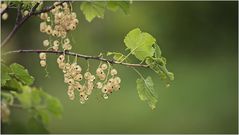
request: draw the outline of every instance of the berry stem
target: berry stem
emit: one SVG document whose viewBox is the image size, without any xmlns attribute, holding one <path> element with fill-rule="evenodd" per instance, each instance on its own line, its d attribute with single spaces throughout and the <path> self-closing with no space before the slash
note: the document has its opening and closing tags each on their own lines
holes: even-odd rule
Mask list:
<svg viewBox="0 0 239 135">
<path fill-rule="evenodd" d="M 97 60 L 105 62 L 112 64 L 117 64 L 126 66 L 131 67 L 140 67 L 149 68 L 149 65 L 142 64 L 138 64 L 126 63 L 120 62 L 113 60 L 106 59 L 102 57 L 96 56 L 92 56 L 76 53 L 68 51 L 62 51 L 46 50 L 17 50 L 13 51 L 10 51 L 3 54 L 4 55 L 2 56 L 11 54 L 16 53 L 40 53 L 42 52 L 52 54 L 56 54 L 60 55 L 65 53 L 65 55 L 72 56 L 77 56 L 79 58 L 90 59 Z"/>
</svg>

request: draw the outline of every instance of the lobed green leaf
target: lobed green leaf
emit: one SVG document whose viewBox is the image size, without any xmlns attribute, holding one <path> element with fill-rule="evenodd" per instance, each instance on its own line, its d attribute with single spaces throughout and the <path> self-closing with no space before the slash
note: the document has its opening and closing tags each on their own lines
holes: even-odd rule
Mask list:
<svg viewBox="0 0 239 135">
<path fill-rule="evenodd" d="M 107 8 L 112 11 L 117 11 L 118 9 L 122 9 L 125 14 L 128 14 L 129 12 L 130 2 L 128 1 L 108 1 L 107 4 Z"/>
<path fill-rule="evenodd" d="M 154 55 L 155 49 L 153 47 L 153 43 L 154 45 L 156 41 L 154 37 L 148 33 L 144 32 L 140 32 L 142 31 L 138 28 L 131 30 L 126 36 L 124 40 L 125 45 L 130 49 L 132 54 L 135 55 L 136 58 L 140 60 L 143 60 L 148 57 L 152 57 Z"/>
<path fill-rule="evenodd" d="M 158 97 L 157 94 L 154 89 L 154 84 L 150 76 L 149 76 L 145 79 L 141 78 L 136 80 L 137 85 L 137 89 L 138 93 L 139 96 L 142 101 L 147 101 L 147 102 L 151 109 L 155 109 L 156 108 L 156 104 L 158 100 L 157 101 Z"/>
<path fill-rule="evenodd" d="M 104 18 L 104 14 L 106 3 L 104 2 L 96 2 L 98 1 L 92 2 L 85 2 L 87 1 L 83 2 L 82 3 L 80 7 L 81 10 L 85 16 L 85 17 L 88 22 L 90 22 L 96 17 L 100 18 Z"/>
<path fill-rule="evenodd" d="M 11 79 L 11 76 L 9 74 L 11 71 L 5 64 L 1 63 L 1 84 L 2 86 L 6 84 L 7 81 Z"/>
<path fill-rule="evenodd" d="M 10 68 L 14 74 L 16 78 L 24 84 L 29 85 L 30 85 L 34 82 L 34 78 L 29 74 L 27 69 L 25 69 L 22 65 L 15 63 L 14 63 L 10 65 Z"/>
</svg>

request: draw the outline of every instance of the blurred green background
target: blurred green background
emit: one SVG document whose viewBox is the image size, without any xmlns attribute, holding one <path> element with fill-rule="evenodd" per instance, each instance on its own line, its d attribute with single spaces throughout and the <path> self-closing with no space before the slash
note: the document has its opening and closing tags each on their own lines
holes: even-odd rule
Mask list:
<svg viewBox="0 0 239 135">
<path fill-rule="evenodd" d="M 101 52 L 113 51 L 124 52 L 125 47 L 123 41 L 125 35 L 131 30 L 137 27 L 153 35 L 156 39 L 165 57 L 167 58 L 168 69 L 175 74 L 175 80 L 169 88 L 165 88 L 163 83 L 152 71 L 144 69 L 138 69 L 146 76 L 151 75 L 160 96 L 156 110 L 151 110 L 145 102 L 140 101 L 136 89 L 136 85 L 135 81 L 138 76 L 134 71 L 122 66 L 116 66 L 122 79 L 122 84 L 120 92 L 115 93 L 106 100 L 99 102 L 96 98 L 96 94 L 92 95 L 87 103 L 82 106 L 77 100 L 73 101 L 69 101 L 66 91 L 67 85 L 63 83 L 63 75 L 61 70 L 57 68 L 56 60 L 56 56 L 52 55 L 48 57 L 48 70 L 50 73 L 50 77 L 46 78 L 44 69 L 40 67 L 37 54 L 17 54 L 7 58 L 8 63 L 17 62 L 24 65 L 36 79 L 35 85 L 42 88 L 52 95 L 60 99 L 63 105 L 64 110 L 62 119 L 53 118 L 48 127 L 50 133 L 238 133 L 238 127 L 238 58 L 238 2 L 163 2 L 159 1 L 157 2 L 134 2 L 131 6 L 129 15 L 126 15 L 120 10 L 116 12 L 106 11 L 104 19 L 95 19 L 92 23 L 88 23 L 80 10 L 80 2 L 74 2 L 74 9 L 78 14 L 80 22 L 77 29 L 72 33 L 73 51 L 85 54 L 93 55 L 97 55 Z M 39 19 L 36 17 L 30 19 L 17 33 L 2 52 L 19 49 L 43 49 L 42 42 L 47 36 L 39 32 Z M 2 127 L 2 131 L 10 133 L 32 133 L 31 129 L 27 128 L 24 123 L 26 123 L 27 113 L 21 110 L 14 109 L 11 116 L 12 120 L 8 126 Z M 9 20 L 2 22 L 1 35 L 3 39 L 12 27 L 15 19 L 15 11 L 11 11 Z M 91 71 L 93 72 L 99 62 L 91 61 Z M 85 68 L 86 60 L 80 59 L 79 62 Z"/>
</svg>

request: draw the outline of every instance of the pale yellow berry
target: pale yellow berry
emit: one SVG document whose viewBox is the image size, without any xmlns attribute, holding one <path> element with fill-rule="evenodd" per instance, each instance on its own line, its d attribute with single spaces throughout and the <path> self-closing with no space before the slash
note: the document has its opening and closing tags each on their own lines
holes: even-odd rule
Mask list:
<svg viewBox="0 0 239 135">
<path fill-rule="evenodd" d="M 86 72 L 84 75 L 84 78 L 88 80 L 89 78 L 90 80 L 91 73 L 90 72 Z"/>
<path fill-rule="evenodd" d="M 102 74 L 98 76 L 100 80 L 105 80 L 106 76 L 105 74 Z"/>
<path fill-rule="evenodd" d="M 27 11 L 26 9 L 23 14 L 25 15 L 23 16 L 27 16 L 29 13 L 28 9 Z"/>
<path fill-rule="evenodd" d="M 8 13 L 4 13 L 2 16 L 2 18 L 3 20 L 7 20 L 8 16 Z"/>
<path fill-rule="evenodd" d="M 102 91 L 101 89 L 102 93 L 107 93 L 108 92 L 107 87 L 108 86 L 103 86 Z"/>
<path fill-rule="evenodd" d="M 43 43 L 44 48 L 45 47 L 49 46 L 50 42 L 49 44 L 49 40 L 44 40 Z"/>
<path fill-rule="evenodd" d="M 104 74 L 103 70 L 101 68 L 97 68 L 96 73 L 98 76 Z"/>
<path fill-rule="evenodd" d="M 100 89 L 102 88 L 103 84 L 101 82 L 97 82 L 96 85 L 97 88 Z"/>
<path fill-rule="evenodd" d="M 108 66 L 106 65 L 108 64 L 102 64 L 101 67 L 101 69 L 106 70 Z"/>
<path fill-rule="evenodd" d="M 119 77 L 115 77 L 114 80 L 114 82 L 118 84 L 121 83 L 121 79 Z"/>
<path fill-rule="evenodd" d="M 78 74 L 73 78 L 76 80 L 81 81 L 83 77 L 82 74 Z"/>
<path fill-rule="evenodd" d="M 41 60 L 45 60 L 46 58 L 46 53 L 41 52 L 39 55 L 39 57 Z"/>
<path fill-rule="evenodd" d="M 45 60 L 41 60 L 40 63 L 41 66 L 44 67 L 46 66 L 46 61 Z"/>
<path fill-rule="evenodd" d="M 111 72 L 112 77 L 113 76 L 117 74 L 117 70 L 116 69 L 112 69 Z"/>
<path fill-rule="evenodd" d="M 53 47 L 52 47 L 54 51 L 57 51 L 59 47 L 59 46 L 54 45 Z"/>
<path fill-rule="evenodd" d="M 53 43 L 54 46 L 59 46 L 60 42 L 57 40 L 56 39 Z"/>
<path fill-rule="evenodd" d="M 2 11 L 6 9 L 7 8 L 7 4 L 5 3 L 1 3 L 1 9 Z"/>
</svg>

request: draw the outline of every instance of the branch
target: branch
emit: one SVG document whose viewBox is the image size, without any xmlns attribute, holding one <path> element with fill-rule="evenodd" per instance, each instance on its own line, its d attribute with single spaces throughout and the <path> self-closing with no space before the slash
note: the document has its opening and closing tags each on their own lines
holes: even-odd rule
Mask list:
<svg viewBox="0 0 239 135">
<path fill-rule="evenodd" d="M 17 50 L 13 51 L 10 51 L 3 54 L 3 55 L 7 55 L 15 53 L 40 53 L 42 52 L 52 54 L 59 54 L 57 55 L 63 54 L 71 56 L 76 56 L 80 58 L 89 59 L 100 60 L 98 61 L 108 62 L 112 64 L 116 64 L 132 67 L 141 67 L 148 68 L 149 66 L 150 65 L 136 64 L 126 63 L 120 62 L 113 60 L 106 59 L 99 56 L 93 56 L 85 55 L 77 53 L 67 51 L 63 52 L 65 51 L 61 51 L 45 50 Z"/>
<path fill-rule="evenodd" d="M 48 12 L 53 9 L 57 6 L 62 4 L 67 1 L 63 1 L 57 4 L 58 5 L 53 5 L 49 7 L 43 8 L 42 10 L 38 11 L 36 11 L 36 10 L 40 3 L 35 4 L 34 7 L 33 7 L 28 15 L 20 19 L 18 18 L 20 17 L 17 17 L 17 22 L 15 24 L 14 28 L 12 30 L 4 40 L 1 44 L 1 47 L 3 47 L 12 37 L 16 32 L 22 25 L 23 23 L 27 21 L 30 17 L 38 15 L 42 13 Z M 19 10 L 21 6 L 20 5 L 18 9 L 18 14 L 17 16 L 20 14 L 22 13 L 19 13 Z M 1 13 L 2 15 L 2 12 Z"/>
</svg>

